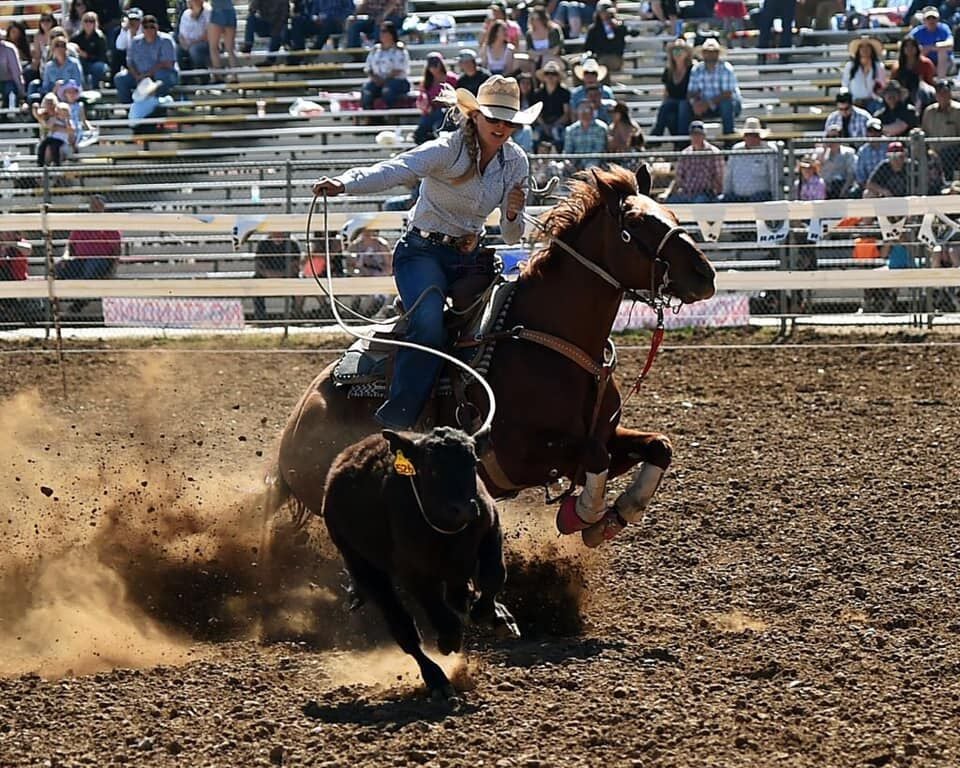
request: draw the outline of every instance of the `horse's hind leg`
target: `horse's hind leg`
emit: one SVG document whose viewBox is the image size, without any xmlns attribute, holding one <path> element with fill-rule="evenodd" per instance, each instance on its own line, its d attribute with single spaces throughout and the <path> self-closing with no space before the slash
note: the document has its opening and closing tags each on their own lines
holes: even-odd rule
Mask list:
<svg viewBox="0 0 960 768">
<path fill-rule="evenodd" d="M 646 433 L 618 427 L 607 446 L 611 456 L 610 477 L 615 477 L 626 472 L 639 464 L 639 468 L 631 482 L 606 512 L 601 520 L 583 531 L 583 541 L 587 546 L 594 547 L 616 536 L 626 525 L 640 520 L 657 490 L 664 474 L 672 460 L 672 445 L 665 435 L 658 433 Z"/>
</svg>

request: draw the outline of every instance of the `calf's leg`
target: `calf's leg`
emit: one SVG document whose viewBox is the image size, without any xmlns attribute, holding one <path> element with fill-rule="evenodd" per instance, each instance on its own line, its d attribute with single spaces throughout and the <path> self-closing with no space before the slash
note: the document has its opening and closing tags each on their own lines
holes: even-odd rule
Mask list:
<svg viewBox="0 0 960 768">
<path fill-rule="evenodd" d="M 499 639 L 520 638 L 521 634 L 514 618 L 506 607 L 496 599 L 502 590 L 506 580 L 506 570 L 502 546 L 502 533 L 498 523 L 487 532 L 481 543 L 478 553 L 477 586 L 480 596 L 471 609 L 471 619 L 476 623 L 490 627 Z"/>
<path fill-rule="evenodd" d="M 419 583 L 414 586 L 413 592 L 417 599 L 423 607 L 431 623 L 438 634 L 438 650 L 445 655 L 460 651 L 462 647 L 464 634 L 463 624 L 460 618 L 446 601 L 442 583 Z"/>
</svg>

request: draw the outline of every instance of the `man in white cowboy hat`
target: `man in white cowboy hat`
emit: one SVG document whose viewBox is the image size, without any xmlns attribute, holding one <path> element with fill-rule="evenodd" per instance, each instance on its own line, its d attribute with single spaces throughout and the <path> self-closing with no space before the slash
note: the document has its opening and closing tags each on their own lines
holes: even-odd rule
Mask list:
<svg viewBox="0 0 960 768">
<path fill-rule="evenodd" d="M 720 116 L 724 134 L 729 135 L 734 132 L 734 122 L 741 110 L 742 98 L 734 68 L 729 62 L 721 60 L 723 49 L 716 38 L 708 38 L 701 47 L 700 52 L 702 59 L 691 69 L 688 91 L 688 95 L 694 119 L 701 119 Z M 681 134 L 687 134 L 687 125 L 677 126 Z"/>
<path fill-rule="evenodd" d="M 782 197 L 778 168 L 780 161 L 777 147 L 763 140 L 768 132 L 762 128 L 759 118 L 749 116 L 744 122 L 742 132 L 743 140 L 733 146 L 734 153 L 727 160 L 724 178 L 724 202 L 756 202 L 778 199 Z"/>
<path fill-rule="evenodd" d="M 528 156 L 510 139 L 517 127 L 533 123 L 542 108 L 540 103 L 521 110 L 519 85 L 515 79 L 494 75 L 479 88 L 477 96 L 464 89 L 456 89 L 454 105 L 459 113 L 459 128 L 370 167 L 352 169 L 336 177 L 320 177 L 312 188 L 315 195 L 364 194 L 375 193 L 420 180 L 420 194 L 412 210 L 408 229 L 395 245 L 394 270 L 397 287 L 405 308 L 415 308 L 409 319 L 406 340 L 438 349 L 444 344 L 443 311 L 447 289 L 465 270 L 480 267 L 480 247 L 486 218 L 499 208 L 501 237 L 508 244 L 518 242 L 524 230 L 523 216 L 529 172 Z M 440 359 L 427 353 L 407 348 L 398 350 L 388 399 L 374 416 L 381 425 L 408 430 L 416 425 L 442 365 Z"/>
<path fill-rule="evenodd" d="M 952 63 L 954 42 L 950 27 L 941 21 L 939 10 L 934 6 L 927 6 L 921 12 L 922 22 L 909 32 L 909 36 L 914 38 L 920 47 L 921 53 L 929 58 L 937 68 L 937 77 L 946 77 Z"/>
<path fill-rule="evenodd" d="M 581 63 L 573 66 L 573 75 L 583 83 L 571 91 L 571 109 L 575 112 L 581 103 L 587 99 L 588 88 L 599 87 L 601 94 L 601 100 L 607 100 L 612 102 L 614 98 L 612 89 L 601 82 L 607 77 L 608 69 L 593 58 L 588 58 Z"/>
</svg>

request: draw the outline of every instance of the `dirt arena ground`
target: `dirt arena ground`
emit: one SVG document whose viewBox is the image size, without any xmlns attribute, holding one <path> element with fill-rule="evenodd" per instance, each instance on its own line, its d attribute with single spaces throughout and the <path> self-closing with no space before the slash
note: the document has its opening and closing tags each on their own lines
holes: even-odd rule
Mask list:
<svg viewBox="0 0 960 768">
<path fill-rule="evenodd" d="M 514 581 L 506 597 L 527 637 L 509 645 L 471 636 L 465 656 L 444 661 L 463 691 L 464 706 L 455 713 L 426 701 L 414 667 L 388 645 L 377 645 L 377 617 L 347 613 L 331 557 L 316 525 L 311 542 L 282 553 L 283 585 L 262 586 L 257 492 L 278 431 L 302 389 L 329 356 L 289 346 L 262 350 L 242 339 L 162 343 L 140 351 L 116 342 L 66 356 L 69 393 L 63 397 L 56 357 L 10 343 L 0 347 L 0 466 L 0 766 L 157 766 L 919 766 L 960 764 L 960 537 L 958 533 L 960 346 L 923 344 L 924 336 L 882 335 L 833 337 L 806 332 L 793 344 L 740 349 L 734 343 L 770 340 L 753 333 L 672 338 L 625 422 L 665 430 L 675 442 L 675 461 L 648 520 L 594 555 L 552 533 L 552 514 L 535 492 L 503 505 Z M 621 354 L 623 373 L 636 371 L 646 354 L 641 350 Z M 934 333 L 925 340 L 957 342 Z M 872 346 L 901 338 L 902 346 Z"/>
</svg>

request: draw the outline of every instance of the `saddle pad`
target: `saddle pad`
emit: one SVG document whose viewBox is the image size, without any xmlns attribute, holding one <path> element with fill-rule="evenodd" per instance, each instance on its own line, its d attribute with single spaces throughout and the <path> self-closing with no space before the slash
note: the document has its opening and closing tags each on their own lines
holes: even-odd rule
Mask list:
<svg viewBox="0 0 960 768">
<path fill-rule="evenodd" d="M 385 398 L 388 390 L 386 376 L 389 360 L 397 349 L 386 344 L 357 339 L 334 367 L 333 378 L 336 385 L 349 387 L 348 398 Z M 482 313 L 477 313 L 477 319 L 461 334 L 461 338 L 479 339 L 502 330 L 503 320 L 510 305 L 515 287 L 515 282 L 501 281 L 494 287 L 491 296 Z M 494 346 L 492 342 L 458 350 L 454 353 L 483 376 L 488 372 Z M 451 396 L 453 389 L 448 377 L 442 376 L 435 393 L 439 396 Z"/>
</svg>

